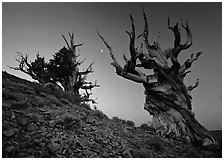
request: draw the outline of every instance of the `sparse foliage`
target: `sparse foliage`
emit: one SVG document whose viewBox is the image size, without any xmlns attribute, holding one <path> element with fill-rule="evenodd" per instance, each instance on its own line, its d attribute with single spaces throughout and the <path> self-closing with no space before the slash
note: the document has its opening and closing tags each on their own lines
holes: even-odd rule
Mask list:
<svg viewBox="0 0 224 160">
<path fill-rule="evenodd" d="M 89 92 L 95 87 L 99 87 L 96 80 L 95 83 L 87 82 L 87 75 L 93 72 L 92 67 L 93 63 L 90 64 L 86 70 L 80 71 L 79 67 L 84 61 L 77 60 L 78 56 L 76 52 L 77 47 L 84 45 L 82 44 L 74 44 L 74 34 L 69 33 L 70 41 L 70 45 L 64 35 L 62 36 L 67 46 L 67 49 L 65 46 L 53 55 L 53 58 L 46 62 L 44 58 L 39 55 L 39 52 L 36 56 L 36 59 L 32 62 L 29 61 L 28 56 L 18 52 L 16 61 L 19 63 L 18 67 L 9 67 L 13 69 L 21 71 L 29 75 L 35 80 L 37 80 L 40 84 L 44 85 L 48 83 L 52 83 L 55 87 L 62 88 L 58 84 L 62 86 L 65 92 L 68 93 L 78 95 L 80 94 L 80 89 L 85 90 L 83 95 L 80 100 L 83 102 L 87 102 L 98 103 L 89 97 L 92 93 Z"/>
</svg>

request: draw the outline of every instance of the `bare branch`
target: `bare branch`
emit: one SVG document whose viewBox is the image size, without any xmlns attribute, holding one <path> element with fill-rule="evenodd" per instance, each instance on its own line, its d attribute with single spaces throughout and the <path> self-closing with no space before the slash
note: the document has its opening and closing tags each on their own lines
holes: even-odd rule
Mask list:
<svg viewBox="0 0 224 160">
<path fill-rule="evenodd" d="M 79 72 L 80 75 L 85 75 L 93 72 L 92 66 L 94 63 L 93 61 L 86 70 L 82 72 Z"/>
<path fill-rule="evenodd" d="M 92 90 L 92 88 L 96 87 L 100 87 L 99 83 L 98 85 L 97 82 L 96 80 L 94 84 L 91 82 L 88 83 L 88 84 L 81 86 L 81 90 L 82 89 L 88 90 L 86 89 Z"/>
<path fill-rule="evenodd" d="M 116 68 L 116 72 L 122 72 L 120 71 L 124 69 L 120 66 L 115 57 L 113 54 L 112 48 L 110 46 L 101 35 L 96 27 L 97 33 L 108 49 L 110 53 L 110 55 L 113 61 L 111 64 Z"/>
<path fill-rule="evenodd" d="M 116 59 L 113 54 L 112 49 L 110 46 L 104 39 L 97 30 L 97 32 L 99 36 L 104 43 L 106 45 L 110 52 L 110 55 L 113 61 L 112 65 L 116 68 L 116 73 L 120 76 L 129 80 L 131 80 L 138 83 L 147 83 L 147 79 L 146 75 L 142 74 L 139 71 L 135 71 L 139 74 L 134 74 L 126 72 L 118 63 Z"/>
<path fill-rule="evenodd" d="M 173 32 L 175 37 L 174 44 L 174 49 L 172 50 L 168 50 L 171 51 L 169 54 L 167 53 L 169 52 L 165 53 L 167 58 L 168 55 L 171 57 L 171 60 L 173 64 L 173 68 L 177 71 L 179 70 L 180 66 L 180 65 L 177 59 L 178 55 L 180 52 L 180 45 L 181 47 L 180 43 L 181 41 L 180 30 L 178 26 L 178 23 L 176 23 L 172 28 L 170 25 L 170 20 L 168 16 L 168 28 Z"/>
<path fill-rule="evenodd" d="M 146 12 L 145 11 L 143 6 L 143 16 L 145 24 L 143 34 L 142 34 L 145 42 L 148 44 L 149 44 L 148 39 L 149 35 L 148 30 L 148 24 Z"/>
<path fill-rule="evenodd" d="M 193 85 L 187 87 L 188 94 L 190 94 L 192 90 L 196 88 L 199 84 L 199 79 L 197 79 L 196 83 Z"/>
<path fill-rule="evenodd" d="M 70 47 L 73 47 L 74 45 L 74 33 L 70 34 L 72 33 L 68 33 L 70 38 Z"/>
<path fill-rule="evenodd" d="M 124 53 L 123 56 L 123 57 L 126 63 L 128 63 L 128 59 L 126 57 Z"/>
<path fill-rule="evenodd" d="M 29 66 L 30 68 L 31 66 L 28 61 L 28 55 L 23 56 L 25 55 L 21 54 L 23 53 L 17 52 L 17 56 L 16 60 L 19 64 L 19 66 L 17 67 L 13 67 L 9 66 L 10 68 L 15 70 L 19 70 L 27 74 L 29 74 L 28 70 Z"/>
<path fill-rule="evenodd" d="M 79 43 L 81 44 L 74 45 L 73 47 L 75 50 L 75 48 L 83 45 L 83 43 Z"/>
<path fill-rule="evenodd" d="M 183 78 L 186 77 L 187 74 L 191 72 L 192 71 L 187 71 L 182 74 L 181 75 Z"/>
<path fill-rule="evenodd" d="M 69 50 L 70 48 L 70 47 L 67 40 L 63 34 L 61 34 L 64 40 L 65 41 L 68 48 Z"/>
<path fill-rule="evenodd" d="M 142 56 L 140 57 L 138 57 L 143 64 L 144 62 L 144 65 L 143 66 L 149 69 L 151 65 L 151 63 L 145 63 L 146 59 L 150 61 L 155 61 L 159 65 L 165 68 L 167 68 L 167 59 L 165 55 L 162 51 L 158 44 L 158 43 L 155 42 L 154 45 L 150 45 L 148 39 L 149 34 L 148 27 L 147 16 L 143 7 L 143 12 L 144 22 L 145 24 L 143 34 L 142 34 L 146 48 L 148 52 L 147 54 L 146 52 L 142 58 L 143 53 L 142 55 L 140 52 L 139 56 L 141 55 Z M 150 64 L 150 66 L 146 66 L 146 64 Z M 143 58 L 145 57 L 146 57 L 148 58 Z"/>
<path fill-rule="evenodd" d="M 183 46 L 184 48 L 188 48 L 192 45 L 193 41 L 192 34 L 189 28 L 188 23 L 188 18 L 186 21 L 186 26 L 183 25 L 182 20 L 181 18 L 182 27 L 185 29 L 187 36 L 187 41 Z"/>
<path fill-rule="evenodd" d="M 136 61 L 136 56 L 135 41 L 135 31 L 134 20 L 132 16 L 133 15 L 130 15 L 131 23 L 131 32 L 126 31 L 126 33 L 128 33 L 130 40 L 129 49 L 131 57 L 131 59 L 127 61 L 126 61 L 127 59 L 125 60 L 126 62 L 126 64 L 124 68 L 126 72 L 130 72 L 130 73 L 138 75 L 136 74 L 139 74 L 135 71 Z"/>
<path fill-rule="evenodd" d="M 33 78 L 33 79 L 38 81 L 40 83 L 44 83 L 44 79 L 42 79 L 35 74 L 37 73 L 33 72 L 34 71 L 30 68 L 32 68 L 31 62 L 28 62 L 28 57 L 27 53 L 26 55 L 21 54 L 23 53 L 17 52 L 17 56 L 16 60 L 19 64 L 19 66 L 18 67 L 14 67 L 8 66 L 12 69 L 21 71 L 26 74 L 27 74 Z M 38 54 L 37 55 L 38 57 Z"/>
<path fill-rule="evenodd" d="M 191 54 L 191 58 L 186 60 L 185 62 L 181 67 L 179 71 L 180 74 L 183 75 L 185 71 L 191 67 L 192 63 L 198 59 L 198 58 L 202 53 L 203 52 L 198 52 L 198 54 L 197 52 L 195 56 L 195 54 Z"/>
</svg>

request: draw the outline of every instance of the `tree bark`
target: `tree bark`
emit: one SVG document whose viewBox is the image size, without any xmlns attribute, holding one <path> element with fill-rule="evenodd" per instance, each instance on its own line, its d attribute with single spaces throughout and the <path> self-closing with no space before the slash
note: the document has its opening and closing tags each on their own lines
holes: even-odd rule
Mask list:
<svg viewBox="0 0 224 160">
<path fill-rule="evenodd" d="M 147 111 L 153 116 L 153 125 L 157 134 L 164 137 L 181 139 L 195 145 L 206 146 L 212 145 L 216 146 L 217 144 L 209 131 L 196 120 L 195 115 L 192 111 L 192 103 L 191 105 L 192 98 L 190 92 L 199 85 L 198 79 L 195 85 L 187 87 L 183 81 L 188 72 L 190 73 L 189 69 L 194 61 L 196 61 L 202 52 L 199 52 L 195 55 L 191 53 L 191 58 L 186 60 L 182 66 L 178 60 L 178 56 L 181 51 L 189 48 L 192 44 L 192 34 L 189 28 L 187 19 L 185 26 L 181 20 L 182 26 L 186 32 L 188 41 L 181 45 L 181 37 L 180 30 L 177 22 L 175 26 L 170 26 L 170 20 L 168 17 L 168 28 L 173 31 L 175 39 L 174 42 L 174 46 L 164 51 L 160 48 L 158 42 L 154 42 L 154 44 L 150 44 L 148 39 L 149 37 L 149 32 L 147 18 L 147 16 L 143 8 L 143 16 L 145 24 L 142 34 L 137 37 L 138 40 L 141 36 L 145 45 L 145 50 L 143 50 L 142 45 L 139 48 L 135 47 L 135 29 L 133 17 L 131 15 L 131 32 L 127 32 L 130 39 L 129 49 L 131 57 L 129 61 L 124 55 L 126 63 L 123 67 L 119 65 L 110 46 L 105 40 L 98 30 L 97 31 L 98 35 L 109 50 L 113 62 L 111 63 L 115 68 L 118 75 L 126 79 L 143 84 L 145 91 L 146 98 L 144 108 Z M 154 74 L 146 75 L 135 68 L 142 67 L 145 69 L 152 70 Z M 169 67 L 168 62 L 169 58 L 172 63 Z M 135 64 L 139 58 L 140 64 Z"/>
</svg>

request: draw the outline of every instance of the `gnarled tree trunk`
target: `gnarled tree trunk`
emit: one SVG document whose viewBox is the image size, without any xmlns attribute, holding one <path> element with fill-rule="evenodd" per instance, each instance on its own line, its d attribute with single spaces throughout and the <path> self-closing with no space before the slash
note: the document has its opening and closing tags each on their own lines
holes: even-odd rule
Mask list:
<svg viewBox="0 0 224 160">
<path fill-rule="evenodd" d="M 201 52 L 194 54 L 182 64 L 179 63 L 177 58 L 180 52 L 189 48 L 192 44 L 192 35 L 188 25 L 188 19 L 185 25 L 181 22 L 182 26 L 186 32 L 187 36 L 187 42 L 182 44 L 179 26 L 178 22 L 174 26 L 170 26 L 170 20 L 168 17 L 168 27 L 174 34 L 175 38 L 173 47 L 163 51 L 162 50 L 157 41 L 152 44 L 149 43 L 149 34 L 147 17 L 143 8 L 143 17 L 145 23 L 143 33 L 136 38 L 134 20 L 130 14 L 131 24 L 131 32 L 126 31 L 130 39 L 129 49 L 131 58 L 128 60 L 124 54 L 124 58 L 126 62 L 124 67 L 120 66 L 117 61 L 110 46 L 98 31 L 96 31 L 110 52 L 110 55 L 113 61 L 112 64 L 115 68 L 118 75 L 126 79 L 132 80 L 132 81 L 143 84 L 145 91 L 146 99 L 144 107 L 153 117 L 153 126 L 157 131 L 155 132 L 161 136 L 179 138 L 195 145 L 207 146 L 212 145 L 216 145 L 216 142 L 213 138 L 210 132 L 197 121 L 192 110 L 192 106 L 191 102 L 192 98 L 190 94 L 191 91 L 198 86 L 199 82 L 197 81 L 195 85 L 187 87 L 183 81 L 185 77 L 190 71 L 187 71 L 191 66 L 194 61 L 196 61 L 201 54 Z M 152 70 L 154 74 L 147 75 L 138 70 L 140 67 L 147 69 Z M 141 37 L 143 41 L 139 47 L 135 47 L 135 41 Z M 169 60 L 171 60 L 171 65 L 167 65 Z M 137 58 L 141 62 L 137 65 Z"/>
</svg>

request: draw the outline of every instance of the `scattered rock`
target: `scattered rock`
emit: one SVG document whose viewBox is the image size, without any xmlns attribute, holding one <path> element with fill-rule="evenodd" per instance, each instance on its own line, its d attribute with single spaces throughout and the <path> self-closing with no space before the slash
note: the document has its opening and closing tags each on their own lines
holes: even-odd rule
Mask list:
<svg viewBox="0 0 224 160">
<path fill-rule="evenodd" d="M 77 142 L 78 145 L 83 148 L 83 149 L 87 147 L 87 143 L 83 140 L 81 140 Z"/>
<path fill-rule="evenodd" d="M 39 114 L 39 113 L 34 112 L 34 113 L 29 114 L 29 118 L 34 122 L 39 122 L 37 121 L 42 122 L 44 121 L 44 116 Z"/>
<path fill-rule="evenodd" d="M 10 137 L 14 135 L 19 129 L 13 128 L 3 131 L 3 135 L 7 137 Z"/>
<path fill-rule="evenodd" d="M 2 108 L 11 108 L 11 104 L 9 103 L 2 103 Z"/>
<path fill-rule="evenodd" d="M 147 158 L 172 157 L 211 157 L 216 158 L 216 151 L 204 150 L 176 140 L 171 140 L 168 142 L 164 143 L 164 139 L 159 139 L 155 135 L 154 131 L 144 130 L 139 127 L 130 126 L 120 123 L 115 122 L 108 118 L 101 118 L 104 117 L 102 113 L 84 109 L 83 106 L 75 105 L 65 99 L 58 99 L 45 93 L 41 93 L 37 95 L 32 92 L 33 83 L 27 81 L 23 82 L 27 85 L 21 85 L 21 82 L 17 88 L 15 80 L 14 79 L 9 82 L 13 85 L 10 90 L 10 85 L 4 85 L 4 95 L 2 98 L 2 142 L 3 158 L 66 158 L 70 157 L 73 158 L 85 158 L 90 157 L 97 158 L 101 157 L 108 158 L 114 157 L 118 158 L 135 158 L 142 157 Z"/>
<path fill-rule="evenodd" d="M 47 109 L 41 108 L 39 108 L 39 111 L 43 112 L 47 112 Z"/>
<path fill-rule="evenodd" d="M 110 156 L 111 155 L 107 152 L 105 151 L 100 155 L 105 158 L 109 158 Z"/>
<path fill-rule="evenodd" d="M 19 116 L 18 118 L 17 116 L 17 119 L 18 123 L 24 126 L 28 123 L 28 120 L 24 117 Z"/>
<path fill-rule="evenodd" d="M 45 143 L 40 143 L 40 147 L 45 147 Z"/>
<path fill-rule="evenodd" d="M 122 152 L 124 153 L 122 153 L 124 158 L 132 158 L 132 156 L 130 150 L 131 149 L 127 149 Z"/>
<path fill-rule="evenodd" d="M 47 97 L 47 94 L 42 92 L 39 94 L 41 97 Z"/>
<path fill-rule="evenodd" d="M 47 145 L 47 146 L 50 150 L 50 151 L 54 153 L 55 152 L 59 150 L 61 148 L 59 144 L 57 143 L 52 142 Z"/>
<path fill-rule="evenodd" d="M 15 150 L 15 147 L 13 146 L 8 146 L 7 148 L 6 146 L 6 151 L 9 152 L 11 152 Z"/>
<path fill-rule="evenodd" d="M 29 105 L 29 104 L 27 100 L 22 100 L 20 101 L 19 101 L 12 103 L 12 107 L 14 108 L 21 109 L 25 109 L 30 106 Z"/>
<path fill-rule="evenodd" d="M 27 126 L 28 130 L 31 131 L 35 131 L 39 128 L 38 127 L 37 125 L 33 123 L 29 123 Z"/>
<path fill-rule="evenodd" d="M 15 113 L 24 114 L 25 113 L 24 110 L 20 110 L 16 109 L 14 111 Z"/>
<path fill-rule="evenodd" d="M 84 150 L 83 152 L 83 156 L 84 154 L 87 158 L 88 157 L 92 155 L 94 153 L 88 150 Z"/>
<path fill-rule="evenodd" d="M 70 104 L 70 101 L 66 100 L 68 99 L 61 98 L 60 100 L 63 104 L 67 105 Z"/>
</svg>

